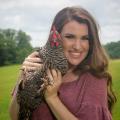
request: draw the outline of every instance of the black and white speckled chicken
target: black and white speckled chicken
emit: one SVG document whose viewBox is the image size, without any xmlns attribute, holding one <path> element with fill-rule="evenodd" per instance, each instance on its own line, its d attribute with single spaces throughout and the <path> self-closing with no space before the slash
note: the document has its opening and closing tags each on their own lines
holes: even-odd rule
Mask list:
<svg viewBox="0 0 120 120">
<path fill-rule="evenodd" d="M 68 69 L 68 63 L 63 51 L 62 41 L 59 33 L 56 31 L 55 26 L 54 26 L 51 31 L 49 38 L 45 46 L 39 49 L 39 53 L 41 60 L 42 58 L 43 64 L 42 68 L 38 68 L 36 71 L 32 72 L 31 73 L 29 76 L 25 77 L 25 71 L 23 75 L 24 76 L 24 80 L 22 76 L 21 80 L 22 79 L 19 85 L 17 95 L 17 100 L 19 104 L 20 107 L 19 112 L 18 119 L 21 120 L 30 120 L 33 110 L 35 110 L 40 104 L 44 99 L 44 90 L 46 89 L 46 85 L 53 83 L 52 82 L 47 76 L 47 69 L 55 69 L 60 71 L 63 76 L 67 71 Z M 45 80 L 47 80 L 47 84 L 46 84 Z M 23 81 L 24 83 L 24 88 L 23 85 Z"/>
</svg>

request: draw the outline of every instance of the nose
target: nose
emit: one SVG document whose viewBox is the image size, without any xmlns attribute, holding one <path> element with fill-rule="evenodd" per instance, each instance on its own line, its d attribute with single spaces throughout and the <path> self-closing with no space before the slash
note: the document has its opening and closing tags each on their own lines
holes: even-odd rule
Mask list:
<svg viewBox="0 0 120 120">
<path fill-rule="evenodd" d="M 82 48 L 82 44 L 80 39 L 76 39 L 75 41 L 74 39 L 73 48 L 77 50 L 81 50 Z"/>
</svg>

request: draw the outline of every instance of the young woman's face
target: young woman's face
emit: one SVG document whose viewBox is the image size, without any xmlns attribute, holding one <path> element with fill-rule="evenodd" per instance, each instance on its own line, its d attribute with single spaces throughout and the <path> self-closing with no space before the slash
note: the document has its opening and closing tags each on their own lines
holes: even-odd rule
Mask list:
<svg viewBox="0 0 120 120">
<path fill-rule="evenodd" d="M 76 66 L 82 62 L 84 60 L 88 53 L 89 49 L 89 43 L 88 38 L 89 40 L 88 36 L 89 38 L 88 33 L 88 28 L 86 24 L 81 23 L 81 24 L 76 21 L 72 20 L 74 21 L 70 21 L 69 23 L 65 24 L 62 30 L 61 34 L 63 42 L 63 46 L 65 55 L 68 60 L 68 62 L 71 64 L 69 65 Z"/>
</svg>

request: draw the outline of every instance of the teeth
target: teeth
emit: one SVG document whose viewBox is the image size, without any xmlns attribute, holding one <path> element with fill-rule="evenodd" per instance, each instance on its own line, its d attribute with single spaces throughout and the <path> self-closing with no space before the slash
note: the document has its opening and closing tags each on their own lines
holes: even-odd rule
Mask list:
<svg viewBox="0 0 120 120">
<path fill-rule="evenodd" d="M 77 56 L 78 56 L 81 54 L 79 53 L 70 53 Z"/>
<path fill-rule="evenodd" d="M 76 58 L 79 58 L 81 55 L 81 53 L 72 53 L 71 51 L 71 55 Z"/>
</svg>

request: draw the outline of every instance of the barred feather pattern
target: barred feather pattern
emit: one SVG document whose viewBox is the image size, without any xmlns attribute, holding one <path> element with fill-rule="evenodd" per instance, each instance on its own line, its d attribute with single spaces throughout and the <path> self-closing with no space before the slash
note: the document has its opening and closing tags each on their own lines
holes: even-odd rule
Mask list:
<svg viewBox="0 0 120 120">
<path fill-rule="evenodd" d="M 67 72 L 68 68 L 68 63 L 66 57 L 64 56 L 63 49 L 62 45 L 61 40 L 58 39 L 55 41 L 59 42 L 59 46 L 51 46 L 49 39 L 45 46 L 39 49 L 39 53 L 40 57 L 41 58 L 43 62 L 43 66 L 42 68 L 38 68 L 36 71 L 32 72 L 26 77 L 24 72 L 23 76 L 24 75 L 25 76 L 24 79 L 26 80 L 21 80 L 21 82 L 20 82 L 17 94 L 17 100 L 19 104 L 20 107 L 19 112 L 19 120 L 31 120 L 31 116 L 33 111 L 44 101 L 44 92 L 46 88 L 46 86 L 50 84 L 51 81 L 50 80 L 47 76 L 47 74 L 46 72 L 48 68 L 51 69 L 55 69 L 61 71 L 62 76 L 63 75 Z M 47 84 L 46 85 L 44 80 L 47 80 Z M 24 84 L 24 88 L 23 85 L 23 81 L 25 81 Z"/>
</svg>

